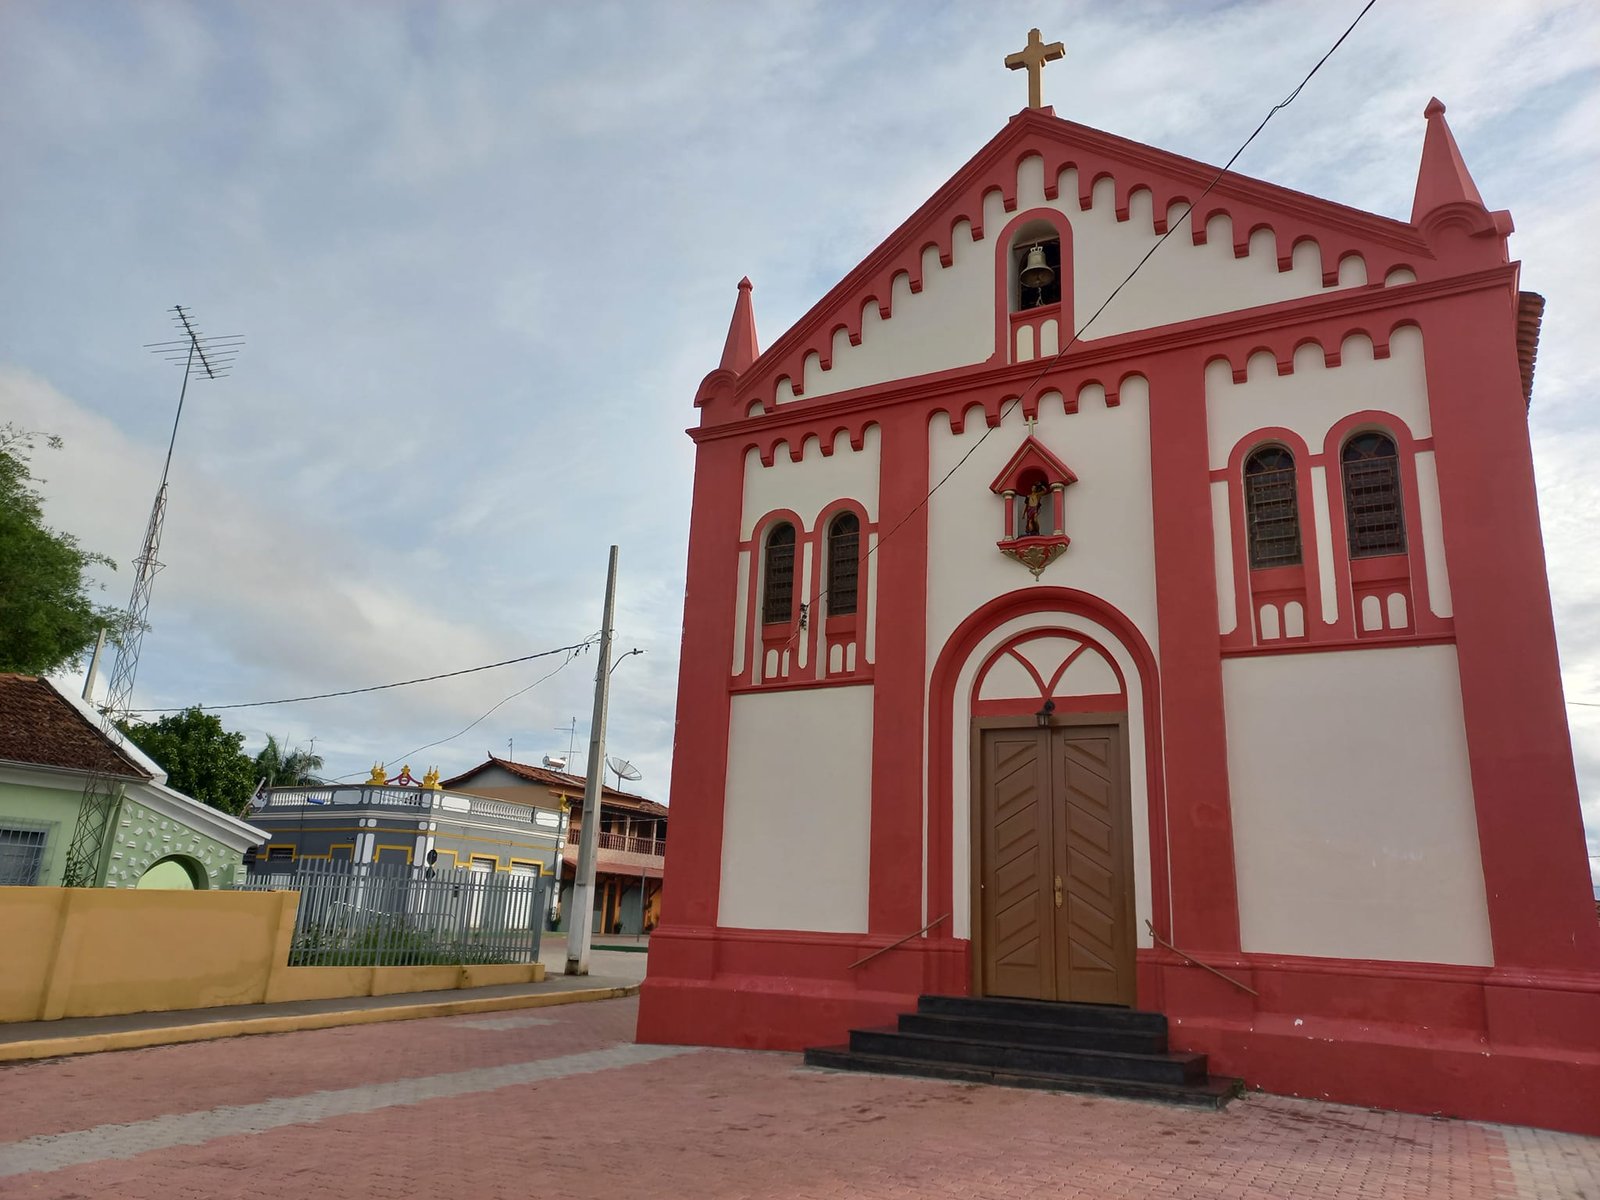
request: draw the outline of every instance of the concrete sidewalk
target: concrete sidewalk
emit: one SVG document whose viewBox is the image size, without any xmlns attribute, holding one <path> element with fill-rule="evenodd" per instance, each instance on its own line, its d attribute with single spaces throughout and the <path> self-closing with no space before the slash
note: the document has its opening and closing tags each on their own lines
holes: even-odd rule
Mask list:
<svg viewBox="0 0 1600 1200">
<path fill-rule="evenodd" d="M 570 1004 L 637 994 L 639 983 L 631 973 L 568 977 L 556 969 L 542 982 L 423 992 L 209 1008 L 16 1023 L 0 1025 L 0 1063 L 263 1034 Z"/>
</svg>

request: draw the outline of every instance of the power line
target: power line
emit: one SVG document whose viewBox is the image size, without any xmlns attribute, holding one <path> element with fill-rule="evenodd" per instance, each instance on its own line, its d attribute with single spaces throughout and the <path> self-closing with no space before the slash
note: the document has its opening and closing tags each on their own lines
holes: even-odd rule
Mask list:
<svg viewBox="0 0 1600 1200">
<path fill-rule="evenodd" d="M 1094 312 L 1053 356 L 1044 360 L 1039 371 L 1004 408 L 995 424 L 987 426 L 982 434 L 951 468 L 931 487 L 923 498 L 869 548 L 864 558 L 870 558 L 912 518 L 928 504 L 935 493 L 955 474 L 1072 347 L 1165 242 L 1189 217 L 1193 211 L 1216 186 L 1277 113 L 1294 101 L 1375 4 L 1376 0 L 1368 1 L 1347 28 L 1294 89 L 1282 100 L 1273 106 L 1259 124 L 1230 157 L 1195 200 L 1187 203 L 1187 207 L 1177 221 L 1169 222 L 1167 229 Z M 829 592 L 824 587 L 812 603 L 819 603 Z M 793 643 L 800 631 L 798 625 L 788 642 Z"/>
<path fill-rule="evenodd" d="M 424 751 L 446 743 L 467 733 L 505 704 L 531 690 L 560 672 L 594 641 L 594 637 L 566 649 L 569 655 L 557 667 L 524 687 L 503 698 L 458 732 L 407 752 L 384 763 L 385 770 L 395 763 L 405 761 Z M 360 775 L 360 770 L 337 777 L 336 781 L 350 778 Z"/>
<path fill-rule="evenodd" d="M 580 643 L 488 664 L 401 681 L 366 687 L 281 699 L 213 705 L 197 705 L 163 708 L 133 709 L 129 713 L 162 713 L 181 712 L 194 707 L 204 711 L 215 711 L 289 704 L 368 693 L 465 675 L 535 660 L 569 652 L 577 652 L 594 642 L 597 638 L 592 636 Z"/>
</svg>

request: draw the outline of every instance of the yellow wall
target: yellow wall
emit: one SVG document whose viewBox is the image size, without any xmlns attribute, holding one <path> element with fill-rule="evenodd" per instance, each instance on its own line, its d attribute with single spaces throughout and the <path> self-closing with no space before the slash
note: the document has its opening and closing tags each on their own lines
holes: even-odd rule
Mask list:
<svg viewBox="0 0 1600 1200">
<path fill-rule="evenodd" d="M 0 929 L 6 930 L 6 968 L 0 972 L 0 1023 L 306 999 L 388 994 L 543 980 L 541 964 L 448 967 L 288 967 L 287 962 L 299 898 L 295 892 L 165 891 L 0 887 Z"/>
</svg>

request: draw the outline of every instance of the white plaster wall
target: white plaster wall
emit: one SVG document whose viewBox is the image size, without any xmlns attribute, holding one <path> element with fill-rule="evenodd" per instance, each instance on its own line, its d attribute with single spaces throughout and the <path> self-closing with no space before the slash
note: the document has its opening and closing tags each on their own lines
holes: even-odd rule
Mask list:
<svg viewBox="0 0 1600 1200">
<path fill-rule="evenodd" d="M 732 698 L 718 924 L 725 927 L 859 933 L 867 929 L 872 757 L 872 687 L 858 686 L 737 695 Z"/>
<path fill-rule="evenodd" d="M 1438 487 L 1436 459 L 1433 451 L 1419 451 L 1413 456 L 1418 487 L 1420 518 L 1430 608 L 1436 616 L 1449 617 L 1454 613 L 1444 547 L 1441 504 Z"/>
<path fill-rule="evenodd" d="M 1144 921 L 1153 917 L 1151 878 L 1149 803 L 1142 683 L 1131 655 L 1109 630 L 1088 619 L 1066 614 L 1031 614 L 1002 624 L 983 639 L 959 671 L 952 701 L 952 831 L 953 937 L 971 937 L 971 841 L 970 837 L 971 787 L 971 706 L 979 668 L 996 648 L 1029 629 L 1064 629 L 1086 635 L 1106 649 L 1127 681 L 1129 775 L 1137 944 L 1143 948 L 1152 945 Z M 927 858 L 926 828 L 924 832 L 924 862 Z M 924 921 L 940 914 L 924 914 Z"/>
<path fill-rule="evenodd" d="M 1210 486 L 1213 526 L 1214 571 L 1218 605 L 1219 633 L 1226 635 L 1237 627 L 1237 607 L 1233 569 L 1233 540 L 1231 526 L 1230 488 L 1226 481 L 1213 481 Z"/>
<path fill-rule="evenodd" d="M 1318 249 L 1308 242 L 1296 248 L 1291 271 L 1278 271 L 1276 239 L 1262 231 L 1252 237 L 1248 256 L 1235 258 L 1231 220 L 1219 214 L 1207 224 L 1207 243 L 1194 246 L 1187 217 L 1084 333 L 1086 340 L 1322 293 L 1322 264 Z M 1043 200 L 1042 173 L 1026 159 L 1019 174 L 1019 209 L 1048 205 L 1066 214 L 1073 225 L 1076 327 L 1081 327 L 1162 237 L 1155 232 L 1152 194 L 1138 190 L 1130 198 L 1128 221 L 1116 220 L 1114 184 L 1104 179 L 1094 187 L 1092 209 L 1079 211 L 1077 170 L 1069 168 L 1061 173 L 1058 200 Z M 1176 223 L 1183 206 L 1174 206 L 1169 217 Z"/>
<path fill-rule="evenodd" d="M 834 334 L 832 369 L 823 372 L 817 356 L 806 359 L 804 398 L 828 395 L 876 383 L 982 362 L 994 352 L 994 268 L 992 238 L 975 244 L 965 221 L 952 234 L 952 266 L 942 267 L 936 250 L 930 247 L 923 255 L 923 289 L 912 294 L 908 276 L 899 276 L 894 285 L 891 319 L 883 320 L 876 303 L 870 303 L 862 314 L 860 346 L 851 346 L 844 330 Z M 782 389 L 779 402 L 794 398 L 788 389 Z"/>
<path fill-rule="evenodd" d="M 1223 671 L 1242 948 L 1249 952 L 1492 966 L 1492 953 L 1454 646 L 1443 645 L 1227 659 Z"/>
<path fill-rule="evenodd" d="M 1344 342 L 1340 367 L 1326 368 L 1318 354 L 1296 354 L 1296 369 L 1289 375 L 1278 376 L 1271 354 L 1258 355 L 1250 360 L 1248 381 L 1235 385 L 1229 365 L 1218 359 L 1209 365 L 1205 374 L 1210 462 L 1212 469 L 1226 469 L 1231 451 L 1245 435 L 1263 427 L 1283 426 L 1304 438 L 1312 453 L 1320 452 L 1331 426 L 1352 413 L 1372 409 L 1393 413 L 1403 419 L 1416 439 L 1432 436 L 1420 330 L 1408 326 L 1393 332 L 1388 359 L 1373 359 L 1371 340 L 1357 334 Z"/>
<path fill-rule="evenodd" d="M 863 505 L 871 522 L 877 520 L 881 437 L 877 425 L 865 430 L 862 450 L 854 451 L 845 432 L 838 435 L 832 456 L 823 456 L 815 438 L 807 440 L 802 461 L 795 464 L 784 446 L 780 445 L 771 467 L 764 467 L 755 448 L 747 452 L 744 475 L 741 540 L 749 540 L 754 534 L 756 522 L 767 513 L 786 508 L 798 513 L 807 530 L 813 529 L 824 506 L 836 500 L 850 497 Z"/>
<path fill-rule="evenodd" d="M 1130 379 L 1122 390 L 1120 407 L 1108 409 L 1099 401 L 1083 400 L 1079 413 L 1068 415 L 1053 392 L 1042 399 L 1036 436 L 1078 476 L 1064 491 L 1068 550 L 1044 570 L 1038 584 L 1073 587 L 1102 598 L 1132 619 L 1153 648 L 1157 645 L 1148 390 L 1142 379 Z M 995 548 L 1004 531 L 1003 503 L 988 487 L 1027 434 L 1019 404 L 929 502 L 928 625 L 927 662 L 930 671 L 949 635 L 974 609 L 1000 595 L 1038 585 L 1029 572 Z M 929 426 L 930 480 L 939 480 L 982 438 L 986 427 L 980 411 L 974 409 L 961 435 L 954 434 L 945 416 L 935 416 Z"/>
</svg>

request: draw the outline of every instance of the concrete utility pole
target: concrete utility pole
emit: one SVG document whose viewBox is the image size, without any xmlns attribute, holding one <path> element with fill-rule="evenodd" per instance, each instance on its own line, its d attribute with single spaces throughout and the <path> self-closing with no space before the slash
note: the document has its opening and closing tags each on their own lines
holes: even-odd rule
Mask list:
<svg viewBox="0 0 1600 1200">
<path fill-rule="evenodd" d="M 596 867 L 604 765 L 604 751 L 610 671 L 610 659 L 618 554 L 618 546 L 612 545 L 610 549 L 602 628 L 600 639 L 578 858 L 568 925 L 566 975 L 588 975 L 592 934 Z"/>
</svg>

